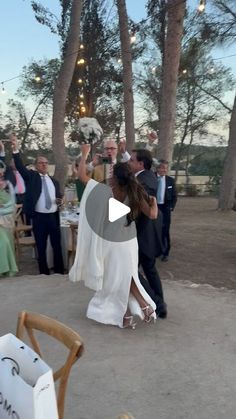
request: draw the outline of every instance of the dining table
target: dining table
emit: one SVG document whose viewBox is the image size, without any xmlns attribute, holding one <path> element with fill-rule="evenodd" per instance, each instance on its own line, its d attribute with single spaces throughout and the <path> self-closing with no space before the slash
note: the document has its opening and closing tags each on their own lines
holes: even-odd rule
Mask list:
<svg viewBox="0 0 236 419">
<path fill-rule="evenodd" d="M 72 237 L 71 234 L 70 224 L 74 224 L 78 225 L 79 219 L 79 207 L 72 211 L 64 210 L 60 211 L 60 222 L 61 240 L 61 244 L 63 261 L 65 269 L 68 267 L 68 250 L 71 246 Z M 48 267 L 53 270 L 53 253 L 50 241 L 50 239 L 48 239 L 47 246 L 47 257 Z"/>
</svg>

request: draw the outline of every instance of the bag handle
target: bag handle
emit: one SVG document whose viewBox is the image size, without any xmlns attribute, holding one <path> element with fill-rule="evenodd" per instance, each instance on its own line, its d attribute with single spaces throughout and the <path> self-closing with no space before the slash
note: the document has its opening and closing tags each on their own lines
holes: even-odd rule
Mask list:
<svg viewBox="0 0 236 419">
<path fill-rule="evenodd" d="M 19 375 L 20 371 L 20 368 L 18 363 L 13 358 L 9 357 L 4 357 L 0 359 L 2 360 L 1 361 L 9 360 L 12 361 L 13 364 L 16 364 L 14 365 L 13 366 L 11 372 L 13 376 L 15 375 Z"/>
<path fill-rule="evenodd" d="M 19 375 L 20 373 L 20 367 L 16 360 L 12 359 L 14 358 L 8 357 L 5 357 L 1 358 L 1 361 L 9 360 L 12 361 L 13 364 L 11 372 L 13 376 L 15 375 Z M 35 359 L 34 357 L 33 363 L 36 363 L 38 360 L 37 356 Z M 22 346 L 19 348 L 24 350 L 25 348 L 26 347 Z"/>
</svg>

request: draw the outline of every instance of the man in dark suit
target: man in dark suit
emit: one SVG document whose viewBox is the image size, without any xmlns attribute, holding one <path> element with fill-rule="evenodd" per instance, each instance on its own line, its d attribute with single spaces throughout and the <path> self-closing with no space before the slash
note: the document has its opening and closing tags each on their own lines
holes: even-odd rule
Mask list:
<svg viewBox="0 0 236 419">
<path fill-rule="evenodd" d="M 167 307 L 165 303 L 161 281 L 155 265 L 155 259 L 162 253 L 161 234 L 161 223 L 162 221 L 160 216 L 158 216 L 157 220 L 151 220 L 143 214 L 141 214 L 136 223 L 137 231 L 137 236 L 139 248 L 139 262 L 143 269 L 145 275 L 155 296 L 154 300 L 157 306 L 157 316 L 164 318 L 167 314 Z M 133 150 L 129 162 L 131 168 L 137 179 L 143 186 L 148 194 L 156 197 L 157 191 L 156 175 L 151 171 L 152 161 L 152 157 L 150 151 L 144 149 L 140 150 Z M 143 283 L 142 278 L 140 278 L 143 286 L 145 287 L 145 283 Z"/>
<path fill-rule="evenodd" d="M 59 182 L 47 175 L 48 167 L 48 162 L 46 158 L 42 156 L 37 157 L 35 164 L 35 170 L 28 170 L 24 165 L 20 156 L 17 144 L 17 139 L 15 135 L 11 133 L 10 137 L 12 145 L 13 155 L 16 168 L 24 179 L 26 184 L 26 192 L 23 207 L 24 213 L 32 219 L 33 229 L 38 255 L 39 273 L 49 275 L 50 272 L 47 263 L 46 254 L 47 240 L 49 235 L 53 250 L 54 268 L 55 273 L 64 274 L 64 269 L 62 256 L 59 218 L 58 205 L 61 201 L 62 196 L 59 189 Z"/>
<path fill-rule="evenodd" d="M 157 172 L 157 199 L 158 207 L 163 215 L 162 237 L 163 247 L 163 254 L 161 260 L 167 262 L 169 254 L 171 245 L 170 235 L 171 213 L 174 209 L 177 201 L 177 196 L 175 182 L 173 178 L 167 175 L 168 169 L 168 162 L 162 159 L 158 161 Z"/>
</svg>

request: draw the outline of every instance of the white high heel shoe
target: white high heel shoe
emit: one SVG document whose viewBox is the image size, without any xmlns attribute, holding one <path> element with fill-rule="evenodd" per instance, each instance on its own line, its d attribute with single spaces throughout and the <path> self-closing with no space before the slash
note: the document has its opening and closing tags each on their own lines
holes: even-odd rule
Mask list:
<svg viewBox="0 0 236 419">
<path fill-rule="evenodd" d="M 134 320 L 133 316 L 131 315 L 129 316 L 124 316 L 123 321 L 123 328 L 132 328 L 133 330 L 135 329 L 137 324 Z"/>
<path fill-rule="evenodd" d="M 142 308 L 141 309 L 144 315 L 144 321 L 148 323 L 150 323 L 152 320 L 155 324 L 156 320 L 155 312 L 151 305 L 148 305 Z"/>
</svg>

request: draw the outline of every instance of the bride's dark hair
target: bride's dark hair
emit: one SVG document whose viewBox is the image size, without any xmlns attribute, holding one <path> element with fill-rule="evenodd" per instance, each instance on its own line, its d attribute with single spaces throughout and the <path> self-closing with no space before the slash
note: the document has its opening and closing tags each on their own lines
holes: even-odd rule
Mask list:
<svg viewBox="0 0 236 419">
<path fill-rule="evenodd" d="M 127 216 L 127 223 L 128 225 L 138 217 L 141 212 L 140 205 L 141 201 L 145 200 L 149 203 L 149 197 L 142 185 L 138 182 L 136 178 L 132 172 L 130 167 L 128 163 L 118 163 L 114 165 L 113 174 L 116 179 L 118 184 L 120 188 L 126 191 L 128 197 L 129 203 L 129 207 L 131 208 L 131 212 Z"/>
</svg>

